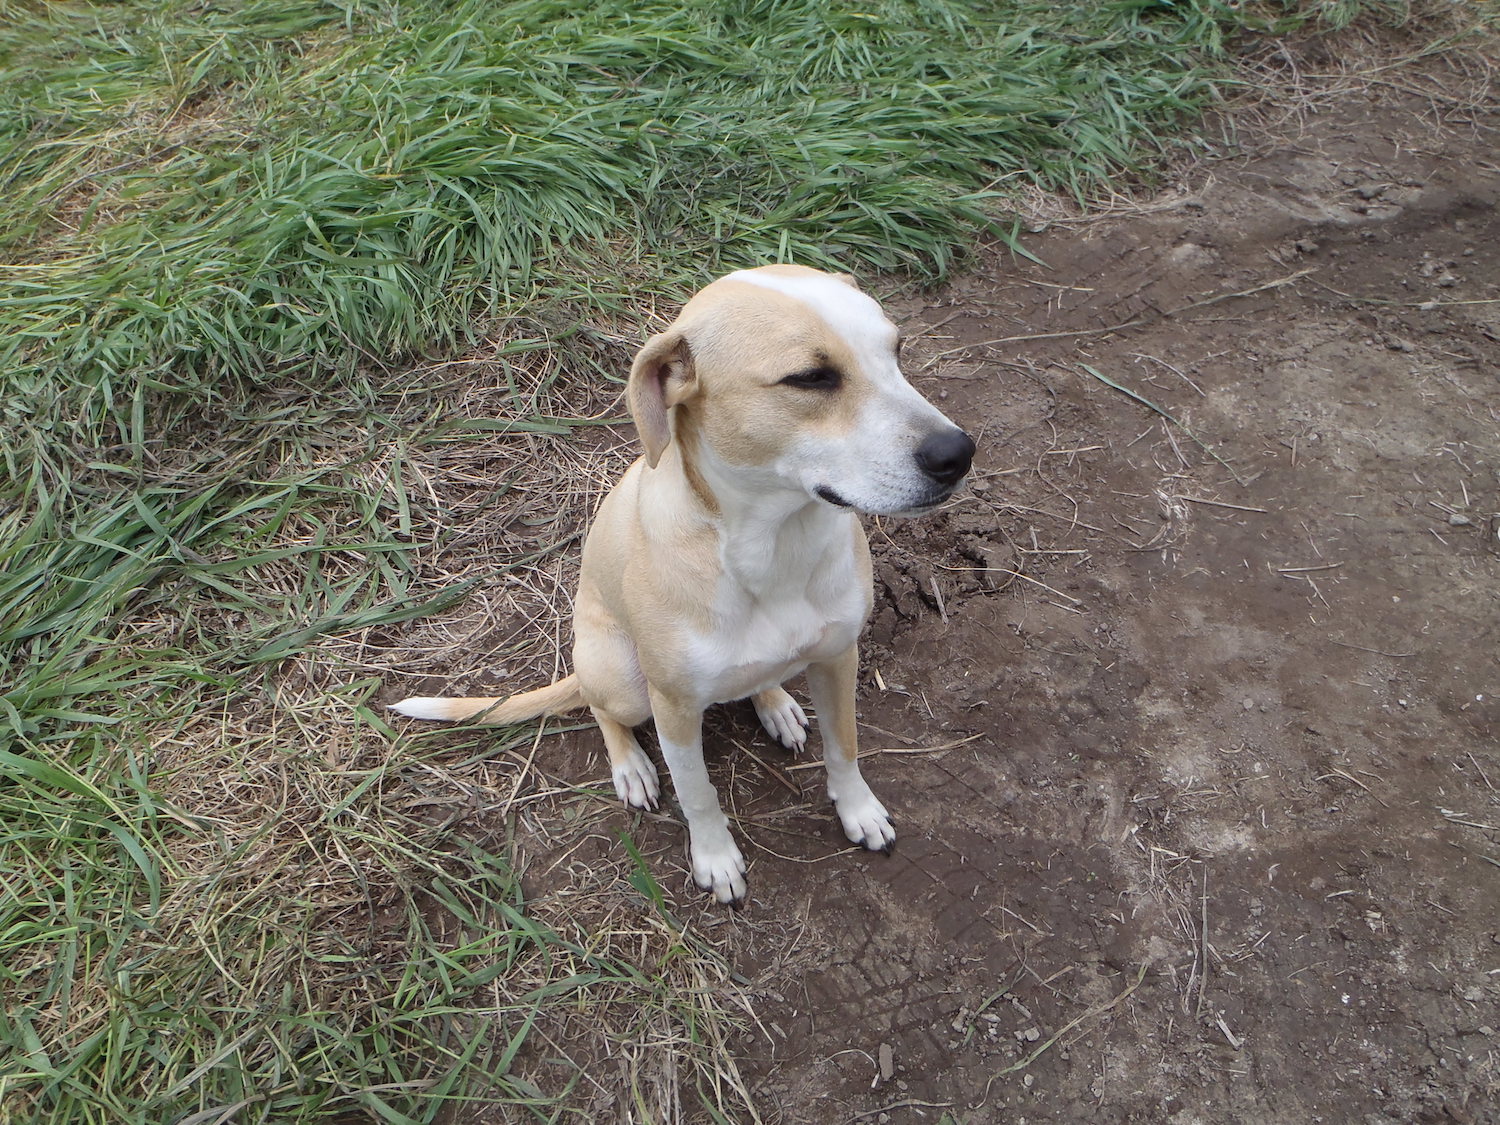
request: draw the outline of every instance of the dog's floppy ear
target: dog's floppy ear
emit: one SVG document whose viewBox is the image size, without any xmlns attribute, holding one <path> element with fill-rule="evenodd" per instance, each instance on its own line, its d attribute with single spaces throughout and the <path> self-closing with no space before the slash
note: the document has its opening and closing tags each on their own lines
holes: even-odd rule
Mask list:
<svg viewBox="0 0 1500 1125">
<path fill-rule="evenodd" d="M 691 350 L 683 333 L 675 328 L 647 340 L 633 363 L 627 389 L 628 405 L 644 448 L 648 465 L 654 469 L 671 438 L 669 410 L 694 395 L 698 387 Z"/>
</svg>

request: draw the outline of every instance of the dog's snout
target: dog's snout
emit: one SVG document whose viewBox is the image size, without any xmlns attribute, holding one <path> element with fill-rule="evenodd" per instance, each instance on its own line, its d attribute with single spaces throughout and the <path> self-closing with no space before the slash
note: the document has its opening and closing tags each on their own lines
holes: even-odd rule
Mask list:
<svg viewBox="0 0 1500 1125">
<path fill-rule="evenodd" d="M 915 452 L 915 459 L 922 472 L 934 481 L 945 485 L 954 484 L 963 478 L 970 469 L 976 446 L 972 439 L 962 429 L 952 428 L 935 432 L 924 439 Z"/>
</svg>

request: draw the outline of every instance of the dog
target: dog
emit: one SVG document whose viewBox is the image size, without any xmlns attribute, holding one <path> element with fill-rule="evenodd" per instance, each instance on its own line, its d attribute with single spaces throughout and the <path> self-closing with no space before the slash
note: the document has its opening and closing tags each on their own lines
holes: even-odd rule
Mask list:
<svg viewBox="0 0 1500 1125">
<path fill-rule="evenodd" d="M 573 673 L 550 686 L 505 698 L 411 698 L 393 706 L 410 717 L 507 724 L 588 707 L 603 734 L 616 792 L 631 807 L 655 808 L 659 794 L 658 774 L 632 730 L 651 718 L 687 825 L 692 878 L 720 902 L 737 904 L 746 896 L 746 864 L 705 769 L 701 718 L 710 704 L 750 698 L 766 732 L 794 752 L 805 745 L 809 719 L 783 685 L 803 671 L 822 737 L 828 794 L 850 841 L 889 854 L 896 836 L 889 814 L 859 772 L 855 704 L 859 635 L 873 607 L 869 546 L 857 514 L 914 515 L 931 511 L 954 494 L 971 468 L 976 443 L 908 384 L 898 365 L 901 337 L 896 327 L 851 278 L 788 264 L 731 272 L 695 294 L 668 329 L 647 341 L 632 364 L 626 396 L 644 451 L 604 499 L 584 543 L 574 618 Z"/>
</svg>

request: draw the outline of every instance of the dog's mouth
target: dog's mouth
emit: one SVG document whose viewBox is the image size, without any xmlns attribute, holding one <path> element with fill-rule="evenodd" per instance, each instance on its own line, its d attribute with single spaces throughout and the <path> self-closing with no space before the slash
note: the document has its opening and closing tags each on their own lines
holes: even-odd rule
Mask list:
<svg viewBox="0 0 1500 1125">
<path fill-rule="evenodd" d="M 815 495 L 831 505 L 840 508 L 864 511 L 868 514 L 901 517 L 918 516 L 932 512 L 949 499 L 956 492 L 956 487 L 942 489 L 936 494 L 926 498 L 915 504 L 897 509 L 878 510 L 861 508 L 826 485 L 819 485 L 814 490 Z"/>
</svg>

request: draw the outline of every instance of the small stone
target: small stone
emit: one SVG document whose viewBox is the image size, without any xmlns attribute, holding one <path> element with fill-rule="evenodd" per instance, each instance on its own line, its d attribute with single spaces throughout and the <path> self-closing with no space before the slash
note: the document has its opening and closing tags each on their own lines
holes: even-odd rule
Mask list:
<svg viewBox="0 0 1500 1125">
<path fill-rule="evenodd" d="M 1184 242 L 1173 248 L 1168 254 L 1169 260 L 1179 266 L 1190 268 L 1206 268 L 1215 264 L 1216 256 L 1213 251 L 1201 245 L 1190 242 Z"/>
<path fill-rule="evenodd" d="M 889 1081 L 894 1075 L 894 1056 L 893 1049 L 889 1043 L 881 1043 L 878 1052 L 878 1062 L 881 1081 Z"/>
<path fill-rule="evenodd" d="M 1245 710 L 1251 710 L 1254 706 L 1254 700 L 1248 697 L 1242 700 L 1242 705 Z"/>
<path fill-rule="evenodd" d="M 1040 1030 L 1034 1026 L 1021 1033 L 1023 1039 L 1027 1042 L 1036 1042 L 1040 1037 Z"/>
<path fill-rule="evenodd" d="M 1476 986 L 1470 986 L 1463 991 L 1462 996 L 1464 1000 L 1473 1003 L 1481 1002 L 1485 997 L 1484 990 Z"/>
<path fill-rule="evenodd" d="M 1457 527 L 1464 526 L 1470 526 L 1473 522 L 1468 516 L 1455 512 L 1449 516 L 1448 521 L 1449 525 Z"/>
<path fill-rule="evenodd" d="M 1024 1087 L 1029 1090 L 1034 1084 L 1034 1076 L 1028 1073 L 1029 1074 L 1024 1075 L 1022 1082 Z"/>
</svg>

